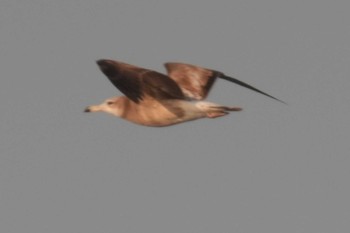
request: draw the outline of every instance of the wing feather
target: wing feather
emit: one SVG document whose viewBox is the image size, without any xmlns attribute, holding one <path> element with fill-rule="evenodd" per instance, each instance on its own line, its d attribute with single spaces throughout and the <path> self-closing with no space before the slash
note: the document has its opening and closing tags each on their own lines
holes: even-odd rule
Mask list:
<svg viewBox="0 0 350 233">
<path fill-rule="evenodd" d="M 170 78 L 176 81 L 176 82 L 180 87 L 185 95 L 190 99 L 201 100 L 207 97 L 210 90 L 216 79 L 215 73 L 211 70 L 196 66 L 182 63 L 169 62 L 164 64 Z"/>
<path fill-rule="evenodd" d="M 285 104 L 285 102 L 270 95 L 244 82 L 232 77 L 227 76 L 221 72 L 192 65 L 189 64 L 168 62 L 164 64 L 169 76 L 179 85 L 183 92 L 186 96 L 192 99 L 201 100 L 207 97 L 209 92 L 217 78 L 220 78 L 234 83 L 269 97 Z"/>
<path fill-rule="evenodd" d="M 152 97 L 156 99 L 183 99 L 185 98 L 181 90 L 175 81 L 171 79 L 167 76 L 157 72 L 139 67 L 124 63 L 111 60 L 98 60 L 97 63 L 101 70 L 107 77 L 116 88 L 120 90 L 123 94 L 136 103 L 138 103 L 147 95 Z"/>
</svg>

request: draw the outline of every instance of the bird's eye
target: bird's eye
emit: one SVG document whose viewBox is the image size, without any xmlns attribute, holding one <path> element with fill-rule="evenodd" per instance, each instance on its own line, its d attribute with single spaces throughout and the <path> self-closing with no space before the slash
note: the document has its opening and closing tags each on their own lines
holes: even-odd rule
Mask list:
<svg viewBox="0 0 350 233">
<path fill-rule="evenodd" d="M 108 101 L 107 104 L 108 105 L 112 105 L 114 103 L 112 101 Z"/>
</svg>

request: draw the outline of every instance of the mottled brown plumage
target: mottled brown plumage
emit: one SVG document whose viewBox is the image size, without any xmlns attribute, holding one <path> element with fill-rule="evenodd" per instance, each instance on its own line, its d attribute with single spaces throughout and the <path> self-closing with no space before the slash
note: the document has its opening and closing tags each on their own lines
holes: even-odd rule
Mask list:
<svg viewBox="0 0 350 233">
<path fill-rule="evenodd" d="M 85 111 L 88 112 L 103 111 L 125 119 L 134 123 L 149 126 L 166 126 L 201 118 L 214 118 L 226 115 L 231 111 L 241 111 L 240 107 L 228 107 L 204 101 L 217 78 L 221 78 L 235 83 L 260 93 L 276 100 L 284 102 L 243 82 L 217 71 L 183 63 L 164 63 L 169 75 L 165 75 L 155 71 L 139 67 L 125 63 L 111 60 L 98 60 L 97 63 L 101 70 L 113 84 L 117 88 L 126 96 L 114 97 L 107 100 L 103 104 L 87 107 Z M 196 102 L 190 101 L 195 99 Z"/>
</svg>

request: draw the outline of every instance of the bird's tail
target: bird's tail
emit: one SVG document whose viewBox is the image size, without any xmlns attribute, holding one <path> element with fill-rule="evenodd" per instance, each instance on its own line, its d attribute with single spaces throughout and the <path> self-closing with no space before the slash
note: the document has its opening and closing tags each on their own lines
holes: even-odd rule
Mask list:
<svg viewBox="0 0 350 233">
<path fill-rule="evenodd" d="M 208 118 L 213 118 L 220 117 L 226 115 L 231 111 L 240 111 L 243 109 L 239 107 L 232 107 L 217 105 L 218 104 L 207 102 L 201 101 L 196 103 L 196 107 L 197 107 L 206 114 Z"/>
</svg>

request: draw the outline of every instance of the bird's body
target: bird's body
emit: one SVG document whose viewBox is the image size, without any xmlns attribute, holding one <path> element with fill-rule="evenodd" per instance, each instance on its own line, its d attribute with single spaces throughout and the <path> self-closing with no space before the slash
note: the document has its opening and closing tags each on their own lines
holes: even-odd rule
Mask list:
<svg viewBox="0 0 350 233">
<path fill-rule="evenodd" d="M 191 102 L 183 100 L 171 100 L 155 101 L 151 98 L 146 98 L 139 103 L 136 103 L 124 96 L 119 96 L 106 100 L 103 104 L 89 107 L 89 111 L 103 111 L 124 119 L 137 124 L 156 127 L 167 126 L 183 122 L 207 117 L 209 118 L 213 118 L 225 115 L 230 111 L 240 111 L 240 108 L 232 108 L 219 106 L 209 102 L 200 101 L 196 102 Z"/>
<path fill-rule="evenodd" d="M 279 100 L 247 84 L 218 72 L 196 66 L 180 63 L 166 63 L 165 65 L 168 71 L 168 76 L 157 72 L 120 62 L 109 60 L 99 60 L 97 63 L 102 71 L 110 80 L 125 96 L 119 96 L 108 99 L 101 104 L 87 107 L 85 111 L 90 112 L 103 111 L 137 124 L 156 127 L 167 126 L 201 118 L 214 118 L 226 115 L 231 111 L 240 111 L 241 107 L 229 107 L 203 101 L 215 81 L 217 77 L 225 79 L 254 90 L 277 100 Z"/>
</svg>

